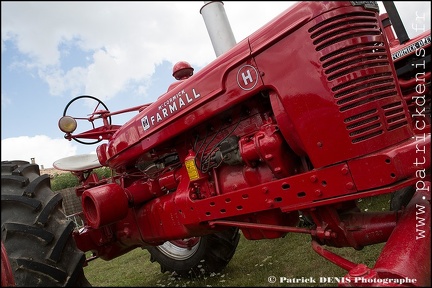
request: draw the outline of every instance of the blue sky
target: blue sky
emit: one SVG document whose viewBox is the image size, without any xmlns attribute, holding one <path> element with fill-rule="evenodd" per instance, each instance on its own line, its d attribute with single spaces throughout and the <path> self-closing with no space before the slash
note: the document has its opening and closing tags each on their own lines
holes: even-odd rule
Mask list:
<svg viewBox="0 0 432 288">
<path fill-rule="evenodd" d="M 173 63 L 185 59 L 198 71 L 216 58 L 200 9 L 205 1 L 173 2 L 120 2 L 104 1 L 100 2 L 82 1 L 49 2 L 37 1 L 1 1 L 1 8 L 1 160 L 29 160 L 35 157 L 36 163 L 48 169 L 56 159 L 79 154 L 94 153 L 97 145 L 83 145 L 74 141 L 66 141 L 57 125 L 67 103 L 79 95 L 91 95 L 100 99 L 113 111 L 152 102 L 165 92 L 174 79 L 171 75 Z M 296 2 L 267 1 L 249 2 L 224 1 L 224 7 L 236 40 L 239 42 Z M 421 33 L 412 28 L 416 23 L 430 29 L 430 1 L 414 2 L 397 1 L 396 5 L 411 37 Z M 112 117 L 113 124 L 123 124 L 130 118 L 129 114 L 124 117 Z M 424 16 L 426 20 L 416 17 Z"/>
</svg>

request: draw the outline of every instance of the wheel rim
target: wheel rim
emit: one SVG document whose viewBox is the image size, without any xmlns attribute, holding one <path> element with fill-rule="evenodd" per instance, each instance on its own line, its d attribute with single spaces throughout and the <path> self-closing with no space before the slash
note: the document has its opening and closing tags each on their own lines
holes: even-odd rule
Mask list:
<svg viewBox="0 0 432 288">
<path fill-rule="evenodd" d="M 157 247 L 161 252 L 167 256 L 172 259 L 179 260 L 183 260 L 187 259 L 191 257 L 195 254 L 199 246 L 200 238 L 198 237 L 190 238 L 179 240 L 168 241 L 161 245 Z"/>
<path fill-rule="evenodd" d="M 8 258 L 6 249 L 2 240 L 1 245 L 1 266 L 2 270 L 1 281 L 1 286 L 4 287 L 11 287 L 15 286 L 13 271 L 10 265 L 9 258 Z"/>
</svg>

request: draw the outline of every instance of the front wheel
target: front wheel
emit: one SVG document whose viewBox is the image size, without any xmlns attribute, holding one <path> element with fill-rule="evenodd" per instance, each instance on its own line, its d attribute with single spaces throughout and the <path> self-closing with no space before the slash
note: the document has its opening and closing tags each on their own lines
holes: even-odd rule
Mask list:
<svg viewBox="0 0 432 288">
<path fill-rule="evenodd" d="M 1 215 L 2 257 L 2 285 L 34 287 L 90 286 L 84 275 L 83 268 L 85 257 L 84 253 L 77 248 L 72 236 L 75 226 L 65 215 L 62 210 L 62 195 L 51 190 L 49 174 L 40 176 L 39 166 L 23 161 L 1 161 Z"/>
<path fill-rule="evenodd" d="M 390 210 L 392 211 L 396 211 L 401 209 L 407 206 L 414 194 L 416 190 L 414 186 L 410 186 L 401 189 L 391 194 L 390 206 Z"/>
<path fill-rule="evenodd" d="M 151 256 L 150 260 L 153 262 L 157 261 L 160 265 L 162 274 L 167 271 L 175 273 L 182 277 L 197 277 L 201 275 L 207 275 L 211 273 L 216 273 L 221 271 L 228 265 L 234 254 L 240 238 L 238 228 L 229 228 L 229 229 L 209 235 L 173 241 L 168 241 L 161 245 L 147 248 Z"/>
</svg>

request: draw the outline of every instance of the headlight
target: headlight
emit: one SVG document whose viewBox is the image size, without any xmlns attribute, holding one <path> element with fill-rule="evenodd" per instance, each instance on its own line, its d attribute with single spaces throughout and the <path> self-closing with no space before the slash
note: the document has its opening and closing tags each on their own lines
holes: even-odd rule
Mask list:
<svg viewBox="0 0 432 288">
<path fill-rule="evenodd" d="M 77 123 L 75 119 L 69 116 L 64 116 L 59 120 L 58 125 L 60 129 L 60 130 L 66 133 L 72 133 L 77 127 Z"/>
</svg>

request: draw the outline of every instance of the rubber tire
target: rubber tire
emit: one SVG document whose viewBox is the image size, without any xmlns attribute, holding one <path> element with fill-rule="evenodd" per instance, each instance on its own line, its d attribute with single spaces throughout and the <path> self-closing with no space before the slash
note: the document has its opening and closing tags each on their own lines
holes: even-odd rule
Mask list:
<svg viewBox="0 0 432 288">
<path fill-rule="evenodd" d="M 151 256 L 150 258 L 151 262 L 158 262 L 160 265 L 162 273 L 169 272 L 175 272 L 178 276 L 186 278 L 195 278 L 213 273 L 221 272 L 228 264 L 234 255 L 236 249 L 239 242 L 240 236 L 238 228 L 233 227 L 226 230 L 205 236 L 199 237 L 198 247 L 192 255 L 188 258 L 183 260 L 179 260 L 168 256 L 161 251 L 158 246 L 147 248 Z"/>
<path fill-rule="evenodd" d="M 390 210 L 393 211 L 397 211 L 407 206 L 416 191 L 414 187 L 410 186 L 401 189 L 391 194 L 390 206 Z"/>
<path fill-rule="evenodd" d="M 91 286 L 84 275 L 83 266 L 85 259 L 85 254 L 77 248 L 72 235 L 75 225 L 72 221 L 67 219 L 62 209 L 62 195 L 51 190 L 50 178 L 47 174 L 40 176 L 39 166 L 25 161 L 1 161 L 1 230 L 2 242 L 6 249 L 7 255 L 12 271 L 15 285 L 19 287 L 27 286 L 50 287 L 60 287 L 65 286 L 86 287 Z"/>
</svg>

